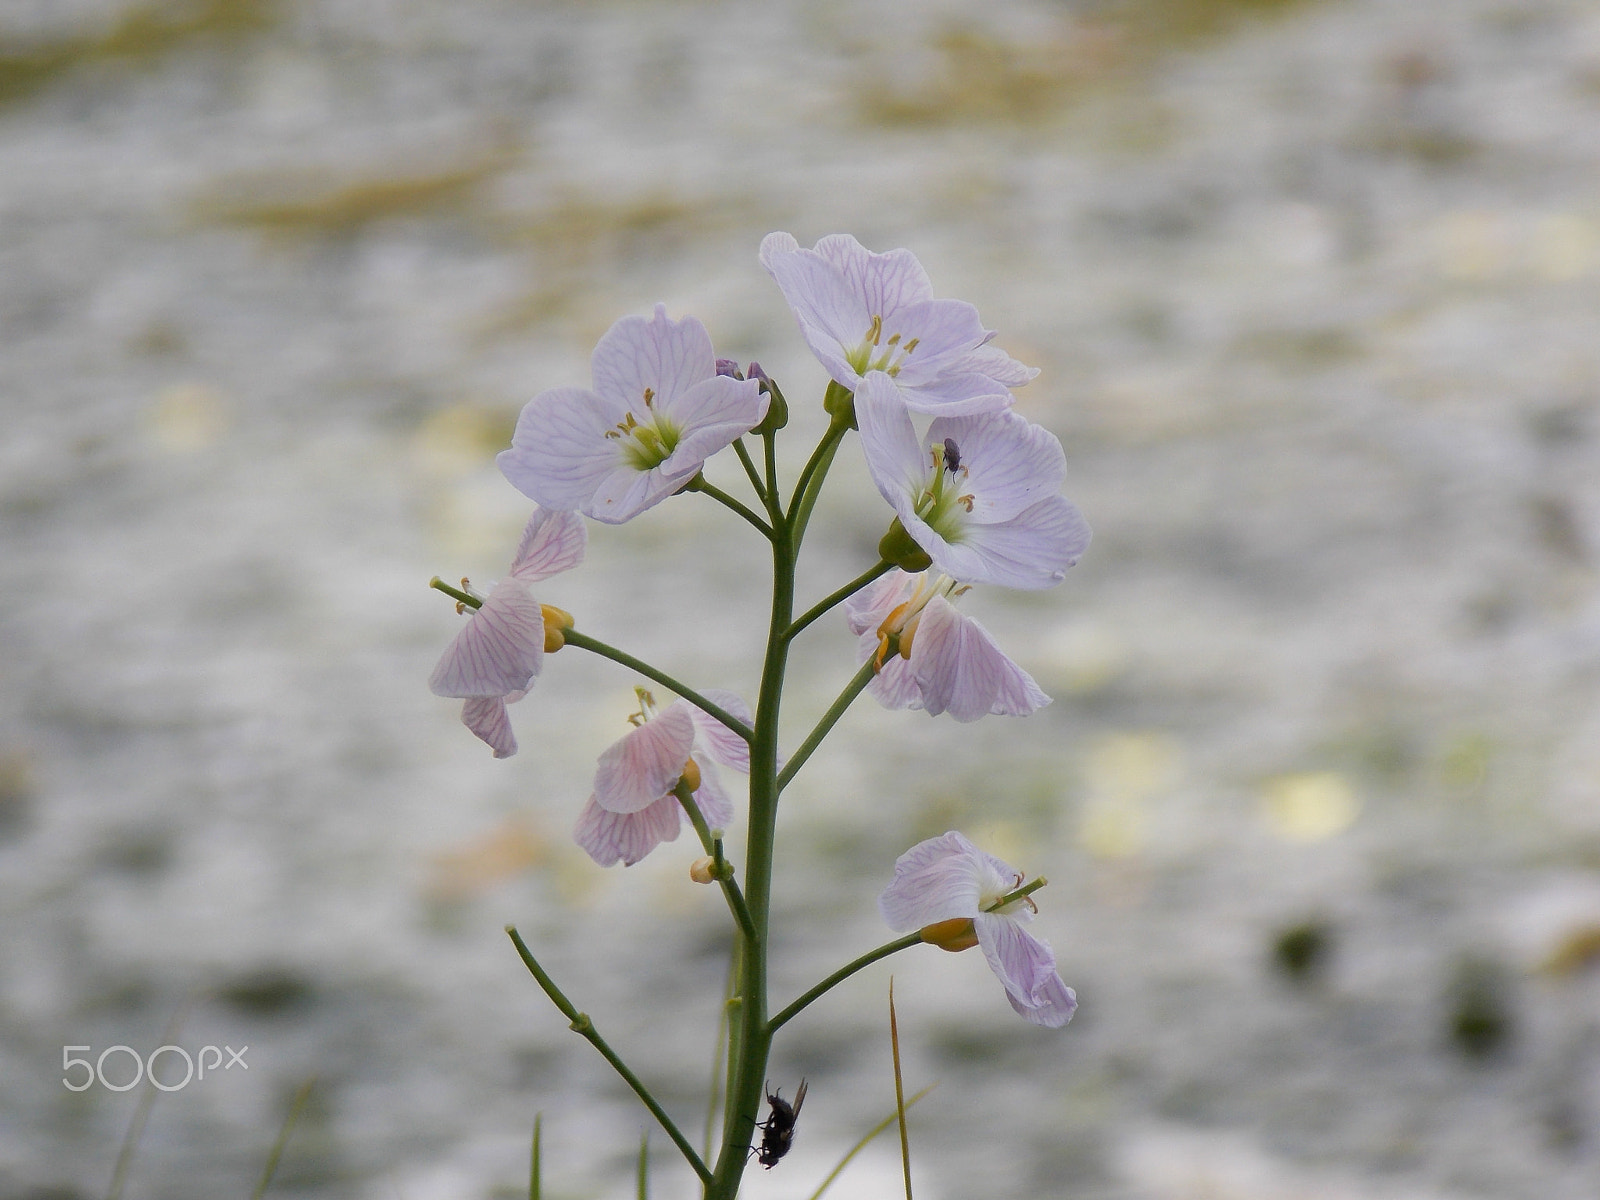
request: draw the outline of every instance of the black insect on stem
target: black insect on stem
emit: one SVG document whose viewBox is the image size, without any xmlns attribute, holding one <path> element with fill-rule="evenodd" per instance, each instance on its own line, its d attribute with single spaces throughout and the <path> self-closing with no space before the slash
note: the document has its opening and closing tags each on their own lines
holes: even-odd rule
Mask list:
<svg viewBox="0 0 1600 1200">
<path fill-rule="evenodd" d="M 791 1148 L 796 1124 L 807 1090 L 807 1081 L 802 1077 L 792 1104 L 781 1097 L 781 1090 L 766 1093 L 771 1109 L 767 1120 L 756 1125 L 763 1131 L 760 1145 L 757 1151 L 757 1161 L 769 1171 Z"/>
</svg>

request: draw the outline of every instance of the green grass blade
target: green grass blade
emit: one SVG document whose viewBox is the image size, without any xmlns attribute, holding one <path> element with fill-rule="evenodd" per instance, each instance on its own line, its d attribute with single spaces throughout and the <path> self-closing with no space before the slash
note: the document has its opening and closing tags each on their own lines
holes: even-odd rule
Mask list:
<svg viewBox="0 0 1600 1200">
<path fill-rule="evenodd" d="M 648 1193 L 648 1161 L 649 1155 L 648 1128 L 641 1134 L 641 1140 L 638 1164 L 637 1185 L 637 1200 L 649 1200 Z"/>
<path fill-rule="evenodd" d="M 536 1114 L 533 1126 L 530 1167 L 529 1188 L 529 1200 L 541 1200 L 541 1184 L 542 1162 L 541 1148 L 542 1114 Z"/>
<path fill-rule="evenodd" d="M 269 1187 L 294 1126 L 309 1099 L 317 1079 L 314 1075 L 307 1078 L 298 1090 L 292 1102 L 284 1123 L 270 1152 L 261 1178 L 252 1196 L 252 1200 L 260 1200 Z"/>
<path fill-rule="evenodd" d="M 834 1183 L 854 1157 L 877 1137 L 895 1123 L 900 1114 L 898 1109 L 884 1118 L 863 1136 L 841 1159 L 808 1200 L 820 1200 L 829 1187 Z M 929 1085 L 913 1095 L 906 1101 L 904 1107 L 908 1110 L 937 1087 L 937 1083 Z"/>
<path fill-rule="evenodd" d="M 905 1113 L 906 1107 L 904 1099 L 903 1083 L 897 1024 L 893 995 L 893 979 L 891 975 L 889 987 L 889 1006 L 891 1042 L 893 1061 L 897 1110 L 906 1196 L 906 1200 L 913 1200 L 911 1179 L 908 1134 Z"/>
</svg>

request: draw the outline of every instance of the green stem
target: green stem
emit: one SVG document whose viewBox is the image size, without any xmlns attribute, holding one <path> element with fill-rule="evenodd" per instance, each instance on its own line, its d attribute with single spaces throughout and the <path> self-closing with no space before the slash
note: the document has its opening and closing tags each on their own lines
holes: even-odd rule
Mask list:
<svg viewBox="0 0 1600 1200">
<path fill-rule="evenodd" d="M 869 965 L 893 954 L 922 942 L 921 932 L 913 932 L 879 947 L 845 965 L 807 991 L 773 1017 L 768 1023 L 769 1029 L 774 1032 L 821 996 L 852 975 Z"/>
<path fill-rule="evenodd" d="M 681 777 L 673 790 L 686 812 L 707 854 L 713 857 L 717 875 L 717 881 L 721 886 L 732 914 L 746 938 L 756 937 L 754 924 L 742 893 L 733 878 L 732 868 L 721 855 L 720 837 L 714 837 L 687 783 Z"/>
<path fill-rule="evenodd" d="M 684 490 L 698 491 L 719 502 L 751 524 L 770 540 L 773 535 L 772 527 L 744 504 L 700 476 L 696 477 Z"/>
<path fill-rule="evenodd" d="M 887 572 L 895 568 L 895 564 L 881 560 L 875 566 L 820 601 L 791 624 L 784 634 L 785 638 L 791 640 L 801 631 L 840 602 L 854 594 Z"/>
<path fill-rule="evenodd" d="M 780 492 L 777 476 L 775 442 L 775 433 L 764 433 L 763 437 L 764 449 L 764 462 L 769 510 L 775 522 L 780 522 L 783 518 Z"/>
<path fill-rule="evenodd" d="M 587 1039 L 612 1066 L 635 1093 L 678 1147 L 691 1167 L 706 1185 L 711 1184 L 713 1177 L 698 1154 L 646 1087 L 610 1047 L 594 1027 L 592 1019 L 573 1005 L 535 959 L 514 926 L 508 924 L 506 931 L 525 965 L 555 1006 L 569 1019 L 572 1029 Z"/>
<path fill-rule="evenodd" d="M 571 628 L 562 631 L 565 644 L 584 649 L 621 664 L 655 681 L 702 710 L 738 735 L 747 742 L 751 742 L 755 735 L 753 730 L 742 721 L 664 672 L 624 652 Z"/>
<path fill-rule="evenodd" d="M 771 514 L 769 495 L 742 437 L 734 441 L 733 447 L 757 496 Z"/>
<path fill-rule="evenodd" d="M 849 423 L 836 419 L 830 426 L 805 466 L 797 483 L 789 507 L 789 530 L 792 544 L 797 547 L 802 539 L 825 477 L 844 435 L 849 429 Z"/>
<path fill-rule="evenodd" d="M 788 784 L 854 700 L 871 682 L 875 673 L 873 659 L 869 660 L 861 666 L 800 747 L 788 761 L 778 776 L 778 787 L 780 791 Z"/>
</svg>

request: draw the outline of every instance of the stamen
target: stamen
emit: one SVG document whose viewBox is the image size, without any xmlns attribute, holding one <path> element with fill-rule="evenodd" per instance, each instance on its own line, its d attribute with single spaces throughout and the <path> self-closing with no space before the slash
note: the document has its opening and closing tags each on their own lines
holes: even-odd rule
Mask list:
<svg viewBox="0 0 1600 1200">
<path fill-rule="evenodd" d="M 864 340 L 875 346 L 879 345 L 882 334 L 882 315 L 875 314 L 872 318 L 871 324 Z"/>
<path fill-rule="evenodd" d="M 655 393 L 652 388 L 647 387 L 644 391 L 643 396 L 643 403 L 647 408 L 651 407 Z"/>
<path fill-rule="evenodd" d="M 973 494 L 964 494 L 958 498 L 958 503 L 962 504 L 967 512 L 971 513 L 973 510 L 975 498 Z"/>
<path fill-rule="evenodd" d="M 903 349 L 905 354 L 909 355 L 916 347 L 920 343 L 920 338 L 914 337 L 907 341 Z"/>
</svg>

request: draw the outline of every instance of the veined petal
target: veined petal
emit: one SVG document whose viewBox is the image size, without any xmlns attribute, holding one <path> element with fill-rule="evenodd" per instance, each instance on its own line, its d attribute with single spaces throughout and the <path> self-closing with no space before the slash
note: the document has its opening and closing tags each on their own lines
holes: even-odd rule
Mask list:
<svg viewBox="0 0 1600 1200">
<path fill-rule="evenodd" d="M 526 583 L 536 582 L 572 568 L 582 561 L 586 549 L 587 531 L 583 521 L 576 512 L 552 510 L 537 507 L 526 526 L 511 569 L 512 576 Z"/>
<path fill-rule="evenodd" d="M 764 418 L 770 397 L 760 391 L 760 380 L 737 380 L 723 376 L 714 376 L 684 389 L 673 402 L 656 406 L 680 429 L 680 439 L 673 451 L 660 465 L 660 470 L 669 475 L 699 469 L 706 459 L 748 432 Z"/>
<path fill-rule="evenodd" d="M 1071 1018 L 1076 1006 L 1075 992 L 1065 985 L 1057 972 L 1054 956 L 1048 944 L 1030 934 L 1010 918 L 996 914 L 980 914 L 975 920 L 975 929 L 982 949 L 991 969 L 1002 982 L 1014 1009 L 1032 1023 L 1051 1028 L 1063 1027 Z"/>
<path fill-rule="evenodd" d="M 693 794 L 697 805 L 708 826 L 713 829 L 726 828 L 731 824 L 735 811 L 733 801 L 723 787 L 710 758 L 697 752 L 692 757 L 701 774 L 701 785 Z"/>
<path fill-rule="evenodd" d="M 1008 388 L 1024 386 L 1039 374 L 1039 369 L 1029 367 L 1012 358 L 999 348 L 986 344 L 970 352 L 964 363 L 971 369 Z"/>
<path fill-rule="evenodd" d="M 804 339 L 841 385 L 853 388 L 858 377 L 845 361 L 843 347 L 860 339 L 870 325 L 872 314 L 863 295 L 850 286 L 842 271 L 813 251 L 802 250 L 791 234 L 774 232 L 763 239 L 759 255 L 762 264 L 774 278 L 795 315 Z"/>
<path fill-rule="evenodd" d="M 969 415 L 1002 411 L 1010 408 L 1015 400 L 1006 388 L 980 373 L 961 370 L 958 364 L 918 383 L 899 382 L 897 386 L 907 408 L 921 413 L 939 415 Z"/>
<path fill-rule="evenodd" d="M 688 470 L 670 476 L 659 468 L 643 472 L 629 464 L 619 463 L 616 468 L 599 479 L 587 500 L 581 507 L 585 514 L 604 523 L 615 524 L 623 523 L 669 496 L 690 479 L 698 468 L 697 463 Z"/>
<path fill-rule="evenodd" d="M 979 623 L 956 610 L 942 595 L 931 598 L 918 622 L 909 664 L 927 711 L 933 716 L 948 711 L 956 721 L 966 723 L 988 715 L 1026 715 L 1051 702 L 1028 674 L 1009 659 Z"/>
<path fill-rule="evenodd" d="M 863 298 L 866 311 L 888 317 L 920 302 L 932 300 L 932 285 L 924 269 L 911 251 L 901 248 L 882 253 L 869 252 L 856 238 L 846 233 L 820 238 L 812 252 L 841 275 L 853 294 Z"/>
<path fill-rule="evenodd" d="M 682 705 L 687 709 L 695 726 L 695 742 L 714 760 L 745 773 L 749 772 L 749 745 L 744 739 L 717 720 L 684 700 L 674 701 L 672 707 Z M 723 689 L 704 689 L 705 698 L 748 726 L 753 726 L 753 715 L 749 707 L 737 693 Z"/>
<path fill-rule="evenodd" d="M 668 795 L 638 812 L 623 814 L 612 812 L 600 806 L 592 795 L 581 811 L 574 832 L 575 841 L 602 867 L 608 867 L 620 861 L 626 866 L 634 865 L 662 842 L 675 840 L 682 826 L 683 810 L 676 796 Z"/>
<path fill-rule="evenodd" d="M 600 482 L 623 462 L 617 443 L 606 436 L 626 415 L 626 408 L 583 389 L 561 388 L 541 392 L 526 404 L 520 414 L 511 447 L 498 455 L 495 462 L 511 484 L 545 508 L 566 511 L 582 509 Z"/>
<path fill-rule="evenodd" d="M 598 343 L 591 359 L 595 391 L 639 414 L 647 389 L 657 409 L 670 408 L 687 389 L 715 375 L 715 358 L 711 340 L 702 322 L 690 316 L 675 322 L 667 318 L 665 306 L 658 303 L 650 319 L 629 315 L 616 321 Z"/>
<path fill-rule="evenodd" d="M 595 778 L 594 798 L 600 806 L 614 813 L 626 814 L 638 812 L 670 793 L 680 777 L 693 749 L 695 726 L 686 709 L 671 706 L 631 730 L 601 754 Z"/>
<path fill-rule="evenodd" d="M 1041 590 L 1061 582 L 1067 569 L 1075 565 L 1092 540 L 1089 526 L 1079 510 L 1058 494 L 1038 501 L 1008 521 L 991 524 L 972 524 L 965 526 L 960 544 L 941 543 L 940 549 L 922 541 L 907 522 L 908 532 L 925 548 L 941 570 L 964 581 L 987 583 L 1027 590 Z"/>
<path fill-rule="evenodd" d="M 875 646 L 876 630 L 893 609 L 905 600 L 914 587 L 917 576 L 897 569 L 882 576 L 843 601 L 850 632 L 859 635 L 873 632 Z"/>
<path fill-rule="evenodd" d="M 913 388 L 936 377 L 942 369 L 959 364 L 968 352 L 984 344 L 993 334 L 982 326 L 976 307 L 964 301 L 929 297 L 893 308 L 871 308 L 871 312 L 883 314 L 885 335 L 901 334 L 902 343 L 914 337 L 918 344 L 898 361 L 897 381 L 902 387 Z"/>
<path fill-rule="evenodd" d="M 466 727 L 492 749 L 496 759 L 513 756 L 519 748 L 509 720 L 506 698 L 496 696 L 469 698 L 464 701 L 461 720 Z M 512 693 L 519 698 L 521 693 Z"/>
<path fill-rule="evenodd" d="M 1066 458 L 1060 442 L 1051 432 L 1009 410 L 978 416 L 940 417 L 932 422 L 922 444 L 941 447 L 948 438 L 957 446 L 961 458 L 960 490 L 972 496 L 971 520 L 981 524 L 1008 520 L 1042 498 L 1057 494 L 1066 474 Z"/>
<path fill-rule="evenodd" d="M 855 408 L 862 445 L 870 474 L 884 499 L 894 506 L 904 521 L 931 468 L 931 461 L 925 457 L 904 402 L 891 379 L 883 372 L 868 372 L 855 394 Z"/>
<path fill-rule="evenodd" d="M 922 690 L 909 663 L 898 654 L 886 660 L 867 688 L 868 692 L 884 707 L 891 710 L 919 710 L 925 707 Z M 875 651 L 875 643 L 863 660 Z"/>
<path fill-rule="evenodd" d="M 896 860 L 893 880 L 879 897 L 879 910 L 885 921 L 895 930 L 910 931 L 938 921 L 956 917 L 978 917 L 984 878 L 982 852 L 957 831 L 916 844 Z"/>
<path fill-rule="evenodd" d="M 429 680 L 430 691 L 439 696 L 462 698 L 497 697 L 528 688 L 540 669 L 544 652 L 543 612 L 522 581 L 509 577 L 499 582 L 448 646 Z"/>
</svg>

